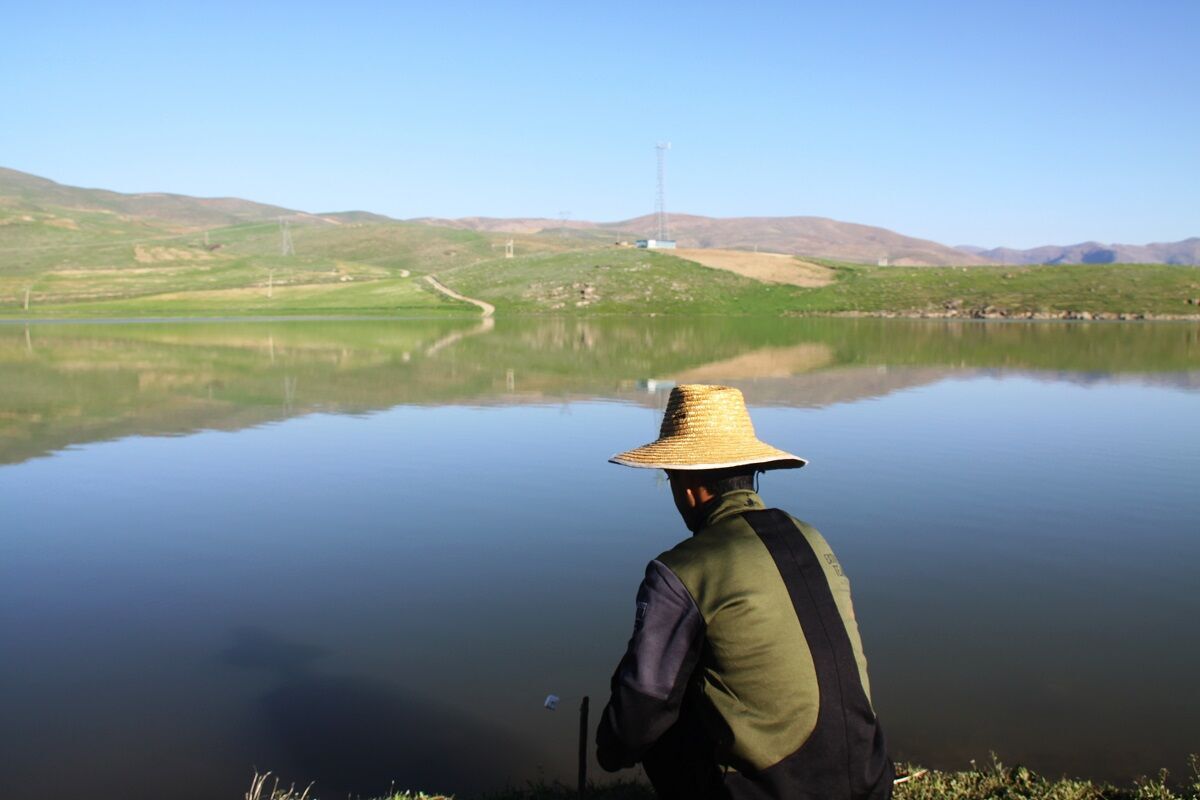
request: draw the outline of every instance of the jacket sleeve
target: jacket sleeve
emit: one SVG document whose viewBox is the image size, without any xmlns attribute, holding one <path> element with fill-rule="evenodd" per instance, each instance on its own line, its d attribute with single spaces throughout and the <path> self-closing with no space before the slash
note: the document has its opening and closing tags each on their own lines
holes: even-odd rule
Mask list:
<svg viewBox="0 0 1200 800">
<path fill-rule="evenodd" d="M 611 697 L 602 715 L 597 734 L 597 759 L 605 770 L 610 771 L 633 766 L 677 720 L 684 694 L 698 660 L 703 637 L 704 621 L 691 595 L 672 571 L 656 559 L 649 564 L 637 595 L 637 608 L 633 635 L 611 681 Z"/>
</svg>

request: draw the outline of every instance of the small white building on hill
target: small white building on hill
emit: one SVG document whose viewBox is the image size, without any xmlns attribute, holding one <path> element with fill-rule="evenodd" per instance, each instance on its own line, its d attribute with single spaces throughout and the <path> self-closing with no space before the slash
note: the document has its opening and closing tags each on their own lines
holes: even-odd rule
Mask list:
<svg viewBox="0 0 1200 800">
<path fill-rule="evenodd" d="M 640 248 L 651 249 L 676 249 L 676 242 L 672 240 L 645 239 L 636 241 L 636 246 Z"/>
</svg>

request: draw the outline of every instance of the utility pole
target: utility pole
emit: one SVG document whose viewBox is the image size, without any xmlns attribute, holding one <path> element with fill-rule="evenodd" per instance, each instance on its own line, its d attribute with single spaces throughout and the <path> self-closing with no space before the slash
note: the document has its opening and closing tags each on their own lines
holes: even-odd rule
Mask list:
<svg viewBox="0 0 1200 800">
<path fill-rule="evenodd" d="M 30 306 L 31 287 L 26 286 L 24 293 L 24 310 L 28 311 Z"/>
<path fill-rule="evenodd" d="M 267 296 L 270 300 L 273 296 L 273 270 L 269 270 L 268 285 L 268 289 Z"/>
<path fill-rule="evenodd" d="M 510 259 L 514 257 L 514 242 L 511 238 L 506 242 L 505 249 L 505 258 Z"/>
<path fill-rule="evenodd" d="M 657 166 L 657 186 L 656 201 L 657 237 L 658 241 L 665 241 L 669 239 L 665 206 L 665 173 L 666 153 L 671 147 L 671 143 L 667 141 L 661 141 L 656 144 Z"/>
<path fill-rule="evenodd" d="M 560 236 L 565 236 L 567 229 L 567 223 L 570 219 L 571 213 L 569 210 L 560 210 L 558 213 L 561 223 L 560 230 Z"/>
<path fill-rule="evenodd" d="M 295 254 L 294 247 L 290 231 L 290 223 L 281 216 L 279 220 L 281 235 L 281 255 L 286 256 L 290 256 Z"/>
</svg>

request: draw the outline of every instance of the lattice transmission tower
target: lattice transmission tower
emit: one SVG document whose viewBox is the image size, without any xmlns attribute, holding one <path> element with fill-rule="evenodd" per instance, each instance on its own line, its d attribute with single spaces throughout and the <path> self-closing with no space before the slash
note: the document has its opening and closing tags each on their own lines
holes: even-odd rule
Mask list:
<svg viewBox="0 0 1200 800">
<path fill-rule="evenodd" d="M 657 222 L 657 240 L 664 241 L 669 240 L 665 202 L 665 185 L 666 153 L 671 147 L 671 143 L 667 141 L 661 141 L 656 144 L 657 168 L 656 214 Z"/>
<path fill-rule="evenodd" d="M 280 216 L 279 221 L 281 237 L 281 255 L 286 256 L 290 256 L 295 254 L 294 247 L 290 230 L 290 222 Z"/>
</svg>

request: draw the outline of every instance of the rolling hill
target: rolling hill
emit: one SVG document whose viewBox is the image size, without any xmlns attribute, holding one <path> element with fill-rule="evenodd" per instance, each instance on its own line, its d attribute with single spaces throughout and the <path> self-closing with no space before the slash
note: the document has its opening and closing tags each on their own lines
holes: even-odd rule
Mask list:
<svg viewBox="0 0 1200 800">
<path fill-rule="evenodd" d="M 233 198 L 200 198 L 169 194 L 127 194 L 72 187 L 12 170 L 0 169 L 0 315 L 29 317 L 156 316 L 311 314 L 477 314 L 476 308 L 435 291 L 422 277 L 426 273 L 501 255 L 505 236 L 406 223 L 359 211 L 319 215 Z M 518 236 L 522 253 L 563 249 L 577 244 L 547 236 L 530 241 Z M 285 254 L 279 217 L 286 219 L 293 252 Z"/>
<path fill-rule="evenodd" d="M 670 217 L 670 231 L 682 248 L 754 249 L 860 263 L 876 263 L 885 257 L 892 266 L 1082 264 L 1106 264 L 1110 263 L 1200 265 L 1200 236 L 1174 242 L 1139 245 L 1086 242 L 1067 246 L 1051 245 L 1025 249 L 1000 247 L 991 249 L 966 245 L 951 247 L 931 241 L 906 236 L 886 229 L 818 217 L 763 217 L 717 218 L 673 213 Z M 614 238 L 648 238 L 656 233 L 656 220 L 653 214 L 622 221 L 605 223 L 532 217 L 520 218 L 469 217 L 459 218 L 417 218 L 410 221 L 429 225 L 499 233 L 588 235 L 607 234 Z"/>
<path fill-rule="evenodd" d="M 1176 265 L 1200 265 L 1200 237 L 1193 237 L 1176 242 L 1153 243 L 1145 245 L 1107 244 L 1092 241 L 1066 246 L 1051 245 L 1021 250 L 1003 247 L 991 249 L 963 246 L 956 249 L 995 263 L 1019 265 L 1032 264 L 1095 264 L 1118 263 L 1160 263 Z"/>
<path fill-rule="evenodd" d="M 904 266 L 985 264 L 987 260 L 974 254 L 926 240 L 905 236 L 886 229 L 818 217 L 755 217 L 721 218 L 673 213 L 669 218 L 671 234 L 683 248 L 755 249 L 861 263 L 874 263 L 886 258 L 891 265 Z M 534 234 L 551 232 L 588 233 L 607 233 L 613 238 L 649 238 L 656 232 L 656 219 L 652 214 L 621 221 L 604 223 L 540 218 L 510 218 L 470 217 L 457 219 L 419 218 L 410 221 L 442 227 L 453 227 L 479 231 Z"/>
<path fill-rule="evenodd" d="M 31 210 L 53 208 L 113 214 L 150 223 L 160 223 L 164 226 L 193 230 L 276 219 L 281 216 L 306 218 L 321 222 L 321 217 L 281 207 L 235 198 L 202 198 L 166 193 L 147 193 L 125 194 L 104 190 L 69 186 L 26 173 L 0 167 L 0 207 Z"/>
<path fill-rule="evenodd" d="M 681 247 L 766 251 L 869 264 L 885 259 L 894 266 L 1005 264 L 1082 264 L 1131 263 L 1200 264 L 1200 236 L 1173 242 L 1139 245 L 1087 242 L 1065 246 L 1051 245 L 1027 249 L 948 246 L 877 227 L 812 216 L 718 218 L 672 213 L 669 228 Z M 0 225 L 3 212 L 24 214 L 62 233 L 82 226 L 139 228 L 141 234 L 195 231 L 251 223 L 267 223 L 283 217 L 298 225 L 332 226 L 395 223 L 391 217 L 363 210 L 313 213 L 231 197 L 203 198 L 167 193 L 124 193 L 70 186 L 16 170 L 0 167 Z M 513 218 L 477 217 L 450 218 L 422 217 L 407 221 L 428 227 L 483 233 L 531 236 L 559 235 L 588 245 L 655 235 L 656 217 L 647 215 L 614 222 L 527 217 Z"/>
<path fill-rule="evenodd" d="M 680 215 L 671 218 L 681 249 L 651 252 L 613 243 L 649 234 L 655 222 L 650 216 L 606 224 L 531 218 L 399 221 L 362 211 L 315 214 L 230 198 L 201 198 L 162 194 L 127 194 L 71 187 L 11 170 L 0 170 L 0 318 L 34 318 L 319 315 L 475 315 L 488 303 L 500 314 L 715 314 L 772 316 L 838 313 L 968 315 L 1194 315 L 1200 303 L 1200 272 L 1167 265 L 1094 264 L 1051 266 L 988 267 L 984 257 L 879 229 L 810 217 L 717 219 Z M 886 257 L 892 266 L 876 266 L 870 262 Z M 799 260 L 787 252 L 816 253 Z M 511 239 L 515 257 L 504 255 Z M 282 228 L 279 216 L 295 224 Z"/>
</svg>

